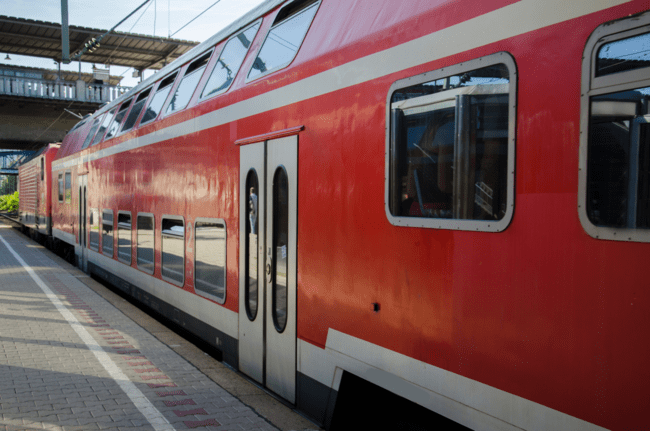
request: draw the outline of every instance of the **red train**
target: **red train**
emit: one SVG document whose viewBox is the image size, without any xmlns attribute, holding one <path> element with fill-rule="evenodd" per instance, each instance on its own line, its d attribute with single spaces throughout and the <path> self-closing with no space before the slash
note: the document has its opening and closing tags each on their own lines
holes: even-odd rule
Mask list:
<svg viewBox="0 0 650 431">
<path fill-rule="evenodd" d="M 649 376 L 650 283 L 643 267 L 650 256 L 650 114 L 650 14 L 642 0 L 546 1 L 521 0 L 459 1 L 270 0 L 82 122 L 66 136 L 53 164 L 52 235 L 74 248 L 79 265 L 171 318 L 221 350 L 225 361 L 322 424 L 334 428 L 343 400 L 373 400 L 377 420 L 384 424 L 408 421 L 417 414 L 440 415 L 472 429 L 580 430 L 645 429 Z"/>
</svg>

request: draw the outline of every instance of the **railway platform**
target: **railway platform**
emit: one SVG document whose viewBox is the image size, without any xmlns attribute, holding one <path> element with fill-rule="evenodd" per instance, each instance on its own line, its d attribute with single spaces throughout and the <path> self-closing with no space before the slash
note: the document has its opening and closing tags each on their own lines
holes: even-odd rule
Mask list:
<svg viewBox="0 0 650 431">
<path fill-rule="evenodd" d="M 240 430 L 296 430 L 317 429 L 316 425 L 302 417 L 231 369 L 216 360 L 139 309 L 0 220 L 0 430 L 172 430 L 179 429 Z"/>
</svg>

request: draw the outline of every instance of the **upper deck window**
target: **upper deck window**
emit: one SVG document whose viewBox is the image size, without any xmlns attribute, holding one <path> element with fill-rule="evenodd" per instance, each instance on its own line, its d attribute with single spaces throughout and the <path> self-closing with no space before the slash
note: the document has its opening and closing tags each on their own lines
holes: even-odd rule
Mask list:
<svg viewBox="0 0 650 431">
<path fill-rule="evenodd" d="M 315 0 L 301 0 L 292 3 L 284 7 L 278 14 L 247 76 L 247 80 L 251 80 L 289 65 L 296 55 L 303 41 L 320 3 Z"/>
<path fill-rule="evenodd" d="M 101 141 L 103 136 L 109 125 L 115 113 L 115 109 L 113 109 L 105 116 L 103 121 L 96 134 L 91 145 L 92 146 L 96 145 L 97 144 Z"/>
<path fill-rule="evenodd" d="M 151 91 L 151 88 L 148 89 L 140 93 L 137 98 L 123 126 L 122 131 L 123 132 L 130 130 L 135 124 L 144 106 Z"/>
<path fill-rule="evenodd" d="M 226 44 L 218 59 L 209 79 L 201 95 L 202 99 L 208 98 L 224 92 L 229 88 L 236 75 L 260 26 L 260 21 L 251 26 L 231 38 Z"/>
<path fill-rule="evenodd" d="M 603 25 L 596 30 L 587 44 L 583 64 L 583 85 L 579 183 L 579 215 L 584 229 L 595 238 L 630 241 L 650 242 L 650 56 L 650 14 L 646 14 L 637 19 L 623 20 Z"/>
<path fill-rule="evenodd" d="M 92 124 L 89 132 L 86 138 L 82 147 L 82 149 L 83 149 L 87 148 L 95 135 L 102 119 L 103 115 L 96 118 L 95 119 Z"/>
<path fill-rule="evenodd" d="M 106 134 L 104 140 L 107 140 L 115 136 L 124 118 L 133 99 L 129 99 L 122 104 L 110 125 Z"/>
<path fill-rule="evenodd" d="M 192 96 L 196 88 L 211 55 L 212 51 L 210 51 L 191 63 L 188 67 L 169 104 L 165 113 L 168 114 L 178 111 L 186 107 Z"/>
<path fill-rule="evenodd" d="M 172 87 L 178 72 L 175 72 L 162 80 L 152 99 L 144 113 L 140 124 L 142 125 L 154 120 L 158 115 Z"/>
<path fill-rule="evenodd" d="M 387 211 L 391 222 L 396 225 L 467 230 L 500 231 L 507 227 L 513 212 L 514 160 L 515 84 L 512 79 L 515 66 L 511 56 L 501 53 L 397 82 L 389 94 L 389 113 L 390 133 L 387 139 L 389 159 L 387 165 Z"/>
</svg>

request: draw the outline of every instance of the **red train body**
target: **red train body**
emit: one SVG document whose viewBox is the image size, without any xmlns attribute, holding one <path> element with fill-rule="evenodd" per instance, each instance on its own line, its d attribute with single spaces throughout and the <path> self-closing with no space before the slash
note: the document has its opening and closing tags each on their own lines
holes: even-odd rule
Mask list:
<svg viewBox="0 0 650 431">
<path fill-rule="evenodd" d="M 342 381 L 351 374 L 473 429 L 644 429 L 650 376 L 647 370 L 650 295 L 643 265 L 650 255 L 647 202 L 648 140 L 645 125 L 650 69 L 634 48 L 631 61 L 615 53 L 622 42 L 642 47 L 650 26 L 647 1 L 567 1 L 293 1 L 271 0 L 96 113 L 67 135 L 52 167 L 54 179 L 71 174 L 70 199 L 52 200 L 53 236 L 74 246 L 80 265 L 187 327 L 223 352 L 224 360 L 328 426 Z"/>
<path fill-rule="evenodd" d="M 52 236 L 51 216 L 52 212 L 52 163 L 61 144 L 49 144 L 41 150 L 28 161 L 19 166 L 19 217 L 20 223 L 44 235 Z"/>
</svg>

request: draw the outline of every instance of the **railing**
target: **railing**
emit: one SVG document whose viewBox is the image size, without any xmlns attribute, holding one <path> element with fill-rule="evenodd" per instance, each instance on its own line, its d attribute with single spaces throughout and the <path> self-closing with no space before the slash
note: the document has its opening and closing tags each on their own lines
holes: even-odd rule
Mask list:
<svg viewBox="0 0 650 431">
<path fill-rule="evenodd" d="M 102 103 L 112 101 L 130 89 L 128 87 L 114 86 L 102 84 L 88 84 L 82 81 L 73 82 L 67 81 L 53 81 L 34 78 L 10 77 L 4 77 L 0 76 L 0 94 L 28 97 L 51 99 L 83 101 L 88 102 Z"/>
</svg>

